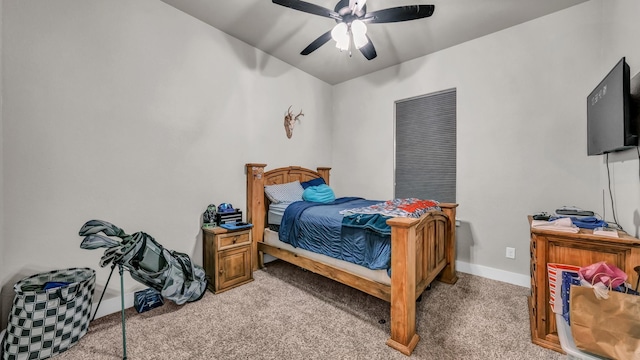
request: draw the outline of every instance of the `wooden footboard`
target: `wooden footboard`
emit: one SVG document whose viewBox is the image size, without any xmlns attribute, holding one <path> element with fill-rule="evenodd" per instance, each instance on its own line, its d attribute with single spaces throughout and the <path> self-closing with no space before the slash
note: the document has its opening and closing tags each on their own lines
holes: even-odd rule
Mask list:
<svg viewBox="0 0 640 360">
<path fill-rule="evenodd" d="M 418 219 L 412 218 L 393 218 L 386 221 L 392 227 L 391 240 L 391 335 L 386 344 L 409 356 L 417 344 L 419 337 L 416 333 L 415 314 L 416 305 L 415 300 L 436 277 L 440 274 L 442 282 L 453 283 L 457 280 L 455 273 L 455 239 L 454 235 L 455 227 L 455 217 L 456 204 L 441 204 L 443 211 L 434 211 L 426 213 Z"/>
<path fill-rule="evenodd" d="M 440 204 L 442 211 L 433 211 L 426 213 L 419 218 L 393 218 L 386 221 L 391 227 L 391 286 L 384 285 L 328 264 L 299 255 L 263 242 L 268 205 L 268 201 L 264 195 L 264 186 L 289 182 L 297 180 L 304 181 L 321 177 L 329 184 L 329 168 L 319 168 L 315 171 L 298 167 L 287 167 L 264 172 L 265 164 L 247 164 L 247 221 L 255 224 L 252 230 L 255 247 L 254 268 L 261 264 L 262 253 L 266 253 L 364 292 L 390 302 L 391 306 L 391 335 L 386 344 L 409 356 L 417 344 L 419 337 L 416 333 L 416 299 L 434 279 L 452 284 L 457 281 L 455 266 L 455 217 L 457 204 Z"/>
</svg>

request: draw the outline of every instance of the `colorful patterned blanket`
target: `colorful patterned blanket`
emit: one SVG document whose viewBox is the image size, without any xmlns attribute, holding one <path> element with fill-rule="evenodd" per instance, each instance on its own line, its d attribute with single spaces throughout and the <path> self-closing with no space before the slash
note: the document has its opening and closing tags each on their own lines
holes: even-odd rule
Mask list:
<svg viewBox="0 0 640 360">
<path fill-rule="evenodd" d="M 432 200 L 423 200 L 415 198 L 406 198 L 404 199 L 396 199 L 390 200 L 365 207 L 342 210 L 340 214 L 347 216 L 357 214 L 377 214 L 390 217 L 410 217 L 417 218 L 426 212 L 433 210 L 440 210 L 438 201 Z"/>
</svg>

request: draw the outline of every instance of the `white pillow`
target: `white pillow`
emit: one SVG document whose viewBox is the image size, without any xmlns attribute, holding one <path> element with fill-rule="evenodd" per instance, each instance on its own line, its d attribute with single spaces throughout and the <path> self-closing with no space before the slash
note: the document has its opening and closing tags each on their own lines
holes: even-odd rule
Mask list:
<svg viewBox="0 0 640 360">
<path fill-rule="evenodd" d="M 288 183 L 283 184 L 269 185 L 265 186 L 265 194 L 269 200 L 273 203 L 287 202 L 302 201 L 302 195 L 304 191 L 303 187 L 297 179 L 296 181 Z"/>
</svg>

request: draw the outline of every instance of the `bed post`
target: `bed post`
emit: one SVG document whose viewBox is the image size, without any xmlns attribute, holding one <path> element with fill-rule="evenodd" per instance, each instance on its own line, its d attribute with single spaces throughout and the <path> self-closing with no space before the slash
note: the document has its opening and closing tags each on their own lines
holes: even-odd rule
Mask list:
<svg viewBox="0 0 640 360">
<path fill-rule="evenodd" d="M 416 332 L 416 225 L 419 220 L 414 218 L 397 218 L 387 220 L 392 232 L 391 258 L 391 335 L 386 344 L 406 355 L 410 355 L 419 341 L 419 337 Z"/>
<path fill-rule="evenodd" d="M 439 206 L 449 219 L 448 226 L 446 251 L 447 265 L 439 275 L 438 280 L 450 284 L 454 284 L 457 280 L 455 264 L 456 258 L 456 208 L 459 204 L 451 203 L 440 203 Z"/>
<path fill-rule="evenodd" d="M 258 254 L 257 247 L 258 242 L 262 242 L 264 233 L 266 212 L 265 208 L 264 191 L 264 179 L 263 175 L 266 164 L 246 163 L 247 193 L 246 192 L 247 211 L 247 222 L 253 224 L 252 231 L 252 245 L 253 269 L 257 270 L 259 266 L 263 266 L 263 259 L 261 254 Z"/>
</svg>

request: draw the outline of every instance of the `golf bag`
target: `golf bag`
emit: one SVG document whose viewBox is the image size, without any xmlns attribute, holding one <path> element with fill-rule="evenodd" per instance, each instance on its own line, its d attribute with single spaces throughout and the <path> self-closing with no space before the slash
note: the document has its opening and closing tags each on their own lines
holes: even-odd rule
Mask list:
<svg viewBox="0 0 640 360">
<path fill-rule="evenodd" d="M 83 225 L 79 232 L 79 236 L 85 236 L 80 246 L 83 249 L 91 249 L 106 248 L 99 264 L 102 268 L 109 264 L 116 265 L 121 265 L 128 270 L 133 279 L 160 292 L 163 297 L 173 301 L 179 305 L 198 300 L 203 296 L 207 286 L 206 274 L 203 268 L 193 263 L 187 254 L 167 250 L 152 237 L 144 232 L 138 232 L 128 235 L 120 228 L 108 222 L 100 220 L 90 220 Z M 107 236 L 119 238 L 121 240 L 116 240 Z"/>
</svg>

